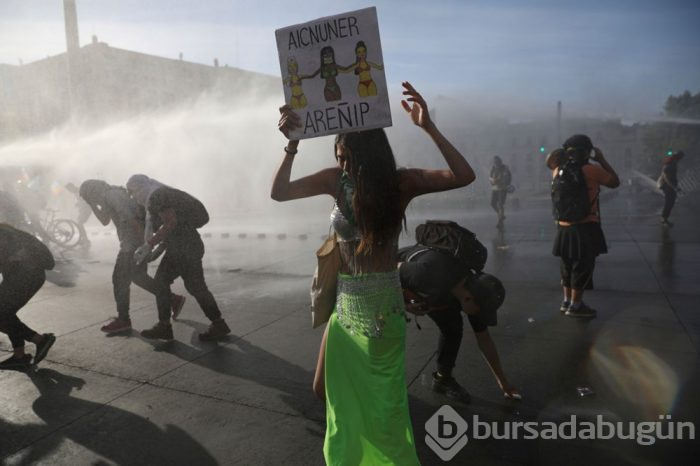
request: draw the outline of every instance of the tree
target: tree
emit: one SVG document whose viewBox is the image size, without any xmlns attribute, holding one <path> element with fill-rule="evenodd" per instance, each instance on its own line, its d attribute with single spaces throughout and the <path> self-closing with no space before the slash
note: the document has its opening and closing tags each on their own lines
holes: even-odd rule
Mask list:
<svg viewBox="0 0 700 466">
<path fill-rule="evenodd" d="M 695 118 L 700 118 L 700 92 L 694 95 L 691 94 L 687 89 L 685 92 L 678 96 L 669 96 L 664 107 L 666 115 L 672 117 Z"/>
<path fill-rule="evenodd" d="M 684 151 L 688 155 L 693 155 L 693 157 L 687 157 L 683 162 L 687 167 L 697 164 L 700 153 L 700 121 L 676 122 L 669 121 L 649 124 L 643 131 L 643 139 L 646 149 L 646 155 L 643 165 L 643 170 L 650 174 L 654 174 L 659 171 L 662 159 L 670 152 Z M 688 90 L 677 96 L 669 96 L 664 106 L 665 116 L 692 119 L 700 119 L 700 93 L 693 95 Z"/>
</svg>

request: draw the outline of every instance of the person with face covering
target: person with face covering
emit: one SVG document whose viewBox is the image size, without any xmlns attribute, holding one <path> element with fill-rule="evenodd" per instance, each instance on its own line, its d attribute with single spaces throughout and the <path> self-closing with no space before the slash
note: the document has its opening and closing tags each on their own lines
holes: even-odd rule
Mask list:
<svg viewBox="0 0 700 466">
<path fill-rule="evenodd" d="M 171 340 L 173 336 L 171 321 L 172 297 L 170 286 L 177 277 L 182 277 L 186 289 L 196 300 L 211 323 L 207 331 L 199 334 L 199 339 L 203 341 L 212 341 L 224 339 L 231 331 L 223 318 L 218 306 L 204 279 L 202 260 L 204 253 L 204 245 L 196 229 L 208 220 L 208 215 L 202 204 L 190 195 L 138 173 L 129 179 L 126 186 L 128 191 L 135 200 L 146 209 L 145 243 L 136 250 L 134 257 L 135 263 L 141 263 L 150 258 L 154 248 L 158 245 L 165 251 L 154 277 L 160 286 L 156 294 L 159 321 L 150 329 L 144 330 L 140 333 L 144 338 Z"/>
<path fill-rule="evenodd" d="M 129 314 L 130 300 L 130 286 L 132 282 L 152 294 L 164 293 L 163 285 L 147 274 L 147 261 L 138 264 L 134 264 L 134 252 L 143 243 L 145 214 L 144 208 L 131 198 L 125 188 L 108 184 L 102 180 L 91 179 L 83 182 L 79 189 L 79 195 L 87 204 L 100 222 L 105 226 L 112 222 L 116 228 L 120 244 L 112 276 L 113 292 L 117 307 L 118 317 L 100 328 L 107 334 L 127 332 L 132 328 Z M 173 318 L 177 318 L 185 302 L 185 296 L 171 294 L 171 310 Z"/>
<path fill-rule="evenodd" d="M 273 200 L 284 201 L 322 195 L 332 196 L 336 202 L 331 214 L 331 223 L 339 242 L 342 262 L 338 277 L 336 306 L 327 325 L 322 348 L 325 352 L 325 391 L 327 424 L 324 448 L 325 459 L 328 465 L 391 464 L 406 466 L 419 464 L 412 431 L 405 380 L 405 310 L 397 266 L 398 241 L 408 204 L 416 196 L 466 186 L 476 178 L 472 168 L 462 155 L 442 134 L 430 118 L 425 100 L 408 82 L 404 82 L 402 105 L 414 124 L 425 131 L 442 155 L 448 167 L 442 170 L 398 169 L 384 129 L 373 129 L 341 134 L 336 137 L 334 150 L 337 165 L 295 180 L 290 180 L 293 162 L 300 142 L 291 138 L 284 149 L 283 159 L 275 175 L 271 191 Z M 303 127 L 300 117 L 286 104 L 280 110 L 279 130 L 289 139 L 290 131 Z"/>
</svg>

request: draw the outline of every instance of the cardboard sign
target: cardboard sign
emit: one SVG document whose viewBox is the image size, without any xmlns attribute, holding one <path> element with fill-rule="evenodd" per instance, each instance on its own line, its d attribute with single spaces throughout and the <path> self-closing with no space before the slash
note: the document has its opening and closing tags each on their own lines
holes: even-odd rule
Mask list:
<svg viewBox="0 0 700 466">
<path fill-rule="evenodd" d="M 303 127 L 289 134 L 291 139 L 303 139 L 325 135 L 391 126 L 392 125 L 376 11 L 373 7 L 327 17 L 280 29 L 275 31 L 286 101 L 301 118 Z"/>
</svg>

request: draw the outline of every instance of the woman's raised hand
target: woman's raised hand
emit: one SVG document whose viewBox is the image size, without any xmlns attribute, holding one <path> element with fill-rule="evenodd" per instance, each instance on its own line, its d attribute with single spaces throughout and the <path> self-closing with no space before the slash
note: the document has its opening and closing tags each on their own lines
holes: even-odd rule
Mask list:
<svg viewBox="0 0 700 466">
<path fill-rule="evenodd" d="M 289 139 L 289 132 L 297 128 L 301 128 L 301 120 L 298 114 L 293 111 L 290 105 L 285 105 L 279 108 L 280 114 L 281 114 L 278 125 L 278 129 Z"/>
<path fill-rule="evenodd" d="M 432 125 L 427 104 L 423 98 L 413 87 L 409 82 L 403 82 L 402 85 L 404 88 L 403 95 L 408 96 L 406 99 L 401 101 L 402 106 L 410 116 L 414 124 L 425 129 Z"/>
</svg>

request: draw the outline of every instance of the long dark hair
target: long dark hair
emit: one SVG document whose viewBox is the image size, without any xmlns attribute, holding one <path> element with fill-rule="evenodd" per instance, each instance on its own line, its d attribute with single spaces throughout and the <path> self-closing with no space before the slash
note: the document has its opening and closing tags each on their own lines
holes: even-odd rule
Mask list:
<svg viewBox="0 0 700 466">
<path fill-rule="evenodd" d="M 344 147 L 350 150 L 350 175 L 354 184 L 352 207 L 356 224 L 361 234 L 362 238 L 357 250 L 358 253 L 370 254 L 374 245 L 394 241 L 403 221 L 405 224 L 405 216 L 400 204 L 399 177 L 393 152 L 383 129 L 373 129 L 363 131 L 340 134 L 336 137 L 336 144 Z"/>
</svg>

